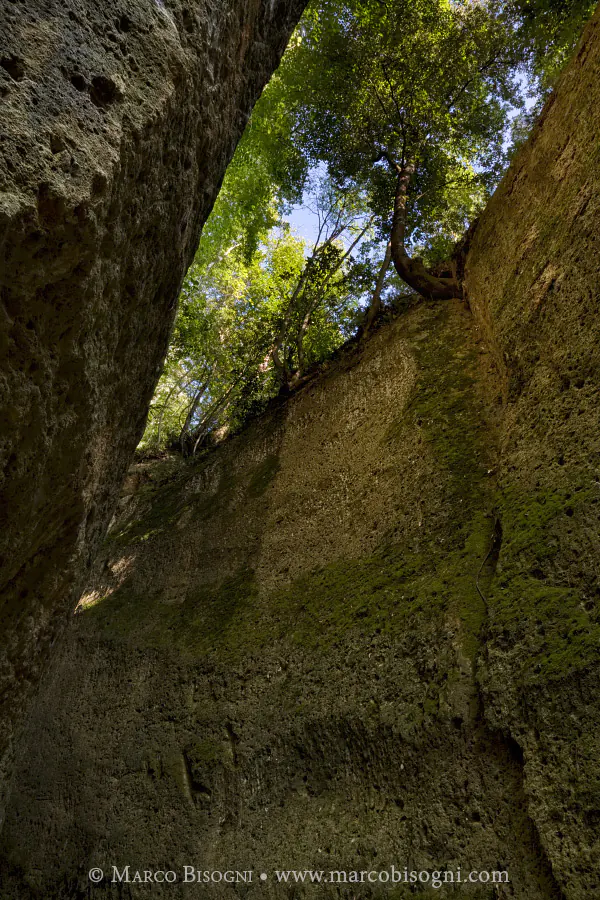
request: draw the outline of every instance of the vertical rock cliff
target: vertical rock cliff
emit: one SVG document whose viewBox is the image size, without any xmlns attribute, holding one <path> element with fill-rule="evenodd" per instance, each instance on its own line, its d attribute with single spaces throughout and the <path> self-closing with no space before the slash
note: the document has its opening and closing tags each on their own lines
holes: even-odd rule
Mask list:
<svg viewBox="0 0 600 900">
<path fill-rule="evenodd" d="M 105 895 L 169 897 L 412 897 L 411 885 L 345 883 L 331 873 L 396 870 L 509 873 L 510 884 L 481 881 L 457 890 L 480 900 L 586 900 L 600 896 L 600 734 L 598 584 L 600 486 L 598 409 L 599 385 L 600 12 L 589 25 L 576 56 L 476 228 L 465 265 L 468 303 L 420 304 L 378 330 L 360 352 L 350 346 L 311 383 L 205 457 L 189 464 L 166 459 L 133 467 L 115 521 L 72 626 L 60 643 L 19 745 L 17 774 L 0 841 L 0 875 L 6 900 L 74 900 Z M 184 865 L 205 871 L 254 870 L 252 883 L 183 884 Z M 175 871 L 175 884 L 112 883 L 113 868 Z M 275 869 L 324 872 L 320 886 L 276 882 Z M 451 888 L 423 884 L 420 896 L 452 896 Z M 95 888 L 87 877 L 96 866 L 107 876 Z"/>
<path fill-rule="evenodd" d="M 180 284 L 250 109 L 276 65 L 302 7 L 302 0 L 188 0 L 39 0 L 7 0 L 0 8 L 0 534 L 0 786 L 4 780 L 13 729 L 46 653 L 72 605 L 111 513 L 122 479 L 139 436 L 167 343 Z"/>
<path fill-rule="evenodd" d="M 514 738 L 523 751 L 530 810 L 566 898 L 600 897 L 600 618 L 600 418 L 600 179 L 598 87 L 600 83 L 600 14 L 596 12 L 579 49 L 528 141 L 491 201 L 476 230 L 465 277 L 471 306 L 495 358 L 504 399 L 497 507 L 502 526 L 502 542 L 496 578 L 489 593 L 489 623 L 482 679 L 487 720 Z"/>
<path fill-rule="evenodd" d="M 274 869 L 356 870 L 386 868 L 509 870 L 519 897 L 534 900 L 561 896 L 527 810 L 520 759 L 513 743 L 485 724 L 474 668 L 481 651 L 487 611 L 477 588 L 488 590 L 494 560 L 480 570 L 493 537 L 493 404 L 488 396 L 489 362 L 469 313 L 458 304 L 421 305 L 374 335 L 361 355 L 349 352 L 315 383 L 197 464 L 151 463 L 135 466 L 98 570 L 53 665 L 28 724 L 2 840 L 6 897 L 76 898 L 85 896 L 88 869 L 99 866 L 111 879 L 113 865 L 136 869 L 167 868 L 180 874 L 178 883 L 152 887 L 153 896 L 182 897 L 204 888 L 180 883 L 185 864 L 204 870 L 256 870 L 249 896 L 305 896 L 274 882 Z M 357 896 L 349 884 L 321 886 L 318 896 Z M 212 884 L 216 897 L 238 897 L 248 886 Z M 128 885 L 132 897 L 142 896 L 145 886 Z M 494 896 L 480 884 L 478 898 Z"/>
</svg>

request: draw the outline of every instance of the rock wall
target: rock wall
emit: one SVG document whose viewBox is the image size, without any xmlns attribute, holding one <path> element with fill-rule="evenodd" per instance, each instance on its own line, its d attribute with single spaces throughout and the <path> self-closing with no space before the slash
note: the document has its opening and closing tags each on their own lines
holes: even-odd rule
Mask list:
<svg viewBox="0 0 600 900">
<path fill-rule="evenodd" d="M 482 680 L 487 721 L 513 737 L 523 749 L 530 810 L 566 898 L 600 897 L 600 705 L 597 688 L 600 675 L 600 428 L 599 415 L 600 393 L 600 179 L 598 86 L 600 82 L 600 15 L 597 11 L 575 56 L 527 143 L 500 186 L 475 231 L 466 274 L 470 304 L 496 360 L 504 399 L 497 507 L 504 533 L 497 574 L 489 595 L 489 626 Z"/>
<path fill-rule="evenodd" d="M 479 589 L 488 591 L 495 559 L 484 562 L 493 537 L 494 455 L 489 363 L 469 313 L 458 304 L 421 305 L 377 332 L 360 355 L 350 350 L 316 382 L 198 463 L 148 462 L 134 467 L 96 575 L 63 642 L 28 724 L 2 840 L 5 897 L 88 897 L 87 870 L 98 865 L 111 877 L 113 865 L 147 869 L 254 869 L 254 885 L 210 885 L 215 897 L 300 895 L 273 882 L 274 869 L 464 868 L 509 871 L 517 898 L 561 897 L 527 809 L 518 745 L 485 723 L 475 671 L 487 614 Z M 150 888 L 155 897 L 204 896 L 205 886 L 178 883 Z M 356 897 L 355 887 L 320 886 L 318 896 Z M 149 888 L 131 883 L 125 896 L 139 897 Z M 471 896 L 492 898 L 492 888 L 480 885 Z M 380 896 L 364 885 L 360 896 Z"/>
<path fill-rule="evenodd" d="M 0 540 L 0 810 L 13 730 L 50 646 L 79 594 L 87 567 L 103 535 L 142 426 L 168 340 L 180 283 L 252 105 L 278 62 L 303 0 L 187 0 L 38 0 L 7 0 L 0 8 Z"/>
<path fill-rule="evenodd" d="M 35 702 L 19 747 L 17 776 L 0 843 L 2 898 L 164 897 L 415 897 L 411 885 L 323 883 L 317 887 L 277 884 L 274 870 L 363 871 L 395 869 L 509 872 L 510 884 L 478 884 L 458 889 L 480 900 L 586 900 L 600 896 L 600 825 L 598 657 L 599 345 L 598 283 L 600 22 L 597 14 L 554 97 L 477 225 L 466 265 L 469 304 L 420 304 L 380 329 L 360 352 L 350 348 L 307 387 L 206 457 L 186 466 L 169 459 L 134 466 L 95 574 Z M 87 870 L 99 865 L 108 877 L 127 866 L 134 872 L 172 869 L 176 884 L 88 883 Z M 252 884 L 182 884 L 183 866 L 204 870 L 254 870 Z M 452 888 L 424 885 L 419 896 L 451 896 Z"/>
</svg>

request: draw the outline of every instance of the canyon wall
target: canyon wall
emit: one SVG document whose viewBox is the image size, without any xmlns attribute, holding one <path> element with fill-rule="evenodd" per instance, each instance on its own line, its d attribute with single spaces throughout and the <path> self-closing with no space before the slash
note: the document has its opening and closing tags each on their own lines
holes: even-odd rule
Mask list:
<svg viewBox="0 0 600 900">
<path fill-rule="evenodd" d="M 214 897 L 299 896 L 275 881 L 274 869 L 356 870 L 397 867 L 509 870 L 520 898 L 561 897 L 528 810 L 520 754 L 516 743 L 486 724 L 474 667 L 482 652 L 487 611 L 476 582 L 495 532 L 493 422 L 495 407 L 489 361 L 469 314 L 459 303 L 417 306 L 380 330 L 359 353 L 351 348 L 315 382 L 199 462 L 151 461 L 134 466 L 95 576 L 53 664 L 27 726 L 2 839 L 5 897 L 78 898 L 120 888 L 109 882 L 90 888 L 86 872 L 98 866 L 111 878 L 112 866 L 140 869 L 254 870 L 253 885 L 210 885 Z M 127 885 L 125 896 L 204 896 L 205 885 Z M 321 885 L 317 896 L 357 896 L 352 886 Z M 491 558 L 480 573 L 479 588 L 486 595 L 496 560 Z M 481 885 L 477 898 L 494 896 Z"/>
<path fill-rule="evenodd" d="M 566 897 L 600 897 L 600 704 L 597 687 L 600 677 L 600 149 L 600 116 L 597 97 L 600 80 L 600 17 L 597 11 L 576 54 L 528 141 L 492 199 L 475 231 L 465 277 L 471 308 L 495 360 L 504 400 L 496 505 L 504 534 L 496 578 L 490 590 L 485 662 L 480 675 L 487 721 L 515 739 L 523 749 L 531 813 Z"/>
<path fill-rule="evenodd" d="M 51 645 L 77 599 L 140 434 L 168 340 L 180 285 L 232 154 L 252 106 L 279 59 L 303 5 L 301 0 L 110 0 L 100 3 L 87 0 L 6 0 L 0 10 L 0 634 L 0 816 L 14 730 Z"/>
<path fill-rule="evenodd" d="M 126 897 L 446 897 L 453 889 L 331 881 L 316 886 L 277 883 L 275 870 L 356 871 L 509 871 L 510 884 L 480 882 L 456 890 L 478 900 L 586 900 L 600 896 L 600 735 L 598 587 L 600 492 L 599 364 L 600 24 L 597 14 L 529 141 L 522 148 L 476 228 L 466 263 L 468 303 L 420 304 L 381 326 L 363 348 L 349 346 L 308 385 L 203 458 L 186 464 L 171 458 L 138 463 L 130 472 L 116 517 L 74 621 L 56 652 L 19 744 L 17 773 L 0 843 L 3 900 L 67 900 L 108 895 Z M 184 865 L 198 870 L 253 870 L 252 883 L 183 884 Z M 177 883 L 144 885 L 110 881 L 128 865 L 131 871 L 173 870 Z M 87 880 L 92 866 L 107 876 L 96 887 Z"/>
</svg>

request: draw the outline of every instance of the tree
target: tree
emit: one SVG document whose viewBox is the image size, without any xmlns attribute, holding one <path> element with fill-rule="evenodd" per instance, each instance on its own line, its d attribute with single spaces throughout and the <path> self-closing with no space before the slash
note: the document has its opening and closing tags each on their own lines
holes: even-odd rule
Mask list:
<svg viewBox="0 0 600 900">
<path fill-rule="evenodd" d="M 352 305 L 352 295 L 356 301 L 360 298 L 365 281 L 371 275 L 369 263 L 354 256 L 361 241 L 371 229 L 372 219 L 365 217 L 363 200 L 356 191 L 347 191 L 342 195 L 333 188 L 331 182 L 325 181 L 317 193 L 314 210 L 318 223 L 317 232 L 311 253 L 297 276 L 290 284 L 287 297 L 283 298 L 283 311 L 271 353 L 280 387 L 291 391 L 300 383 L 310 360 L 307 351 L 312 349 L 312 359 L 323 358 L 326 352 L 327 325 L 339 324 L 340 315 Z M 321 327 L 314 333 L 317 321 Z"/>
<path fill-rule="evenodd" d="M 356 248 L 369 229 L 356 198 L 341 198 L 325 185 L 318 196 L 321 219 L 321 231 L 307 259 L 305 244 L 282 223 L 270 230 L 248 259 L 240 239 L 232 239 L 226 252 L 216 246 L 212 259 L 206 260 L 206 249 L 188 273 L 180 300 L 180 306 L 170 350 L 151 408 L 142 446 L 157 449 L 168 444 L 179 449 L 185 455 L 194 455 L 212 432 L 238 429 L 248 416 L 279 392 L 293 390 L 301 384 L 311 366 L 327 357 L 350 336 L 355 328 L 358 300 L 373 276 L 368 262 L 359 257 Z"/>
<path fill-rule="evenodd" d="M 423 296 L 439 299 L 462 295 L 462 288 L 450 268 L 426 266 L 423 258 L 410 256 L 413 248 L 423 242 L 431 258 L 457 240 L 499 174 L 505 159 L 502 146 L 508 111 L 523 102 L 515 72 L 519 61 L 512 22 L 492 5 L 471 0 L 414 0 L 409 4 L 387 4 L 381 0 L 325 0 L 318 9 L 314 7 L 304 19 L 302 40 L 295 53 L 296 137 L 313 163 L 324 162 L 340 189 L 364 189 L 381 231 L 390 240 L 392 261 L 400 277 Z"/>
<path fill-rule="evenodd" d="M 301 200 L 307 175 L 308 159 L 293 138 L 295 119 L 289 104 L 289 88 L 284 76 L 286 69 L 285 64 L 272 78 L 255 107 L 227 171 L 212 213 L 203 229 L 202 236 L 194 261 L 194 267 L 197 272 L 205 266 L 212 266 L 222 256 L 240 248 L 245 259 L 249 260 L 261 241 L 280 221 L 287 209 Z M 292 36 L 289 52 L 293 53 L 297 38 Z"/>
<path fill-rule="evenodd" d="M 216 432 L 236 429 L 275 394 L 299 388 L 314 367 L 354 333 L 360 320 L 359 337 L 367 334 L 390 295 L 404 284 L 426 298 L 461 297 L 462 289 L 451 252 L 497 182 L 508 159 L 508 119 L 513 116 L 513 135 L 522 140 L 534 113 L 514 117 L 526 93 L 544 95 L 593 5 L 589 0 L 463 0 L 318 0 L 307 10 L 277 72 L 258 103 L 233 160 L 185 282 L 170 352 L 152 405 L 143 444 L 154 447 L 173 446 L 192 456 Z M 310 171 L 326 175 L 313 195 L 318 234 L 310 250 L 284 224 L 286 211 L 303 197 Z"/>
<path fill-rule="evenodd" d="M 523 49 L 523 56 L 527 60 L 532 77 L 537 78 L 540 95 L 543 96 L 554 84 L 558 75 L 568 60 L 585 24 L 595 8 L 597 0 L 514 0 L 512 5 L 518 22 L 519 42 Z"/>
</svg>

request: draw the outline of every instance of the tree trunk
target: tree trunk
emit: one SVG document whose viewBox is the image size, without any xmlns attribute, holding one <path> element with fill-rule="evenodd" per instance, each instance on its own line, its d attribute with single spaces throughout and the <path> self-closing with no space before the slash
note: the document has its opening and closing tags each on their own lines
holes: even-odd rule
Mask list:
<svg viewBox="0 0 600 900">
<path fill-rule="evenodd" d="M 206 389 L 208 383 L 205 383 L 195 395 L 190 406 L 183 426 L 180 433 L 180 442 L 182 455 L 184 453 L 185 439 L 189 437 L 189 431 L 191 423 Z"/>
<path fill-rule="evenodd" d="M 367 335 L 374 322 L 379 314 L 381 307 L 381 296 L 385 280 L 392 258 L 391 240 L 387 245 L 384 259 L 379 272 L 368 310 L 360 326 L 358 334 L 359 340 Z"/>
<path fill-rule="evenodd" d="M 441 299 L 463 298 L 462 288 L 454 278 L 437 277 L 428 271 L 420 258 L 412 259 L 406 251 L 405 244 L 408 187 L 415 170 L 414 164 L 410 163 L 403 166 L 395 166 L 398 173 L 390 242 L 392 258 L 398 275 L 412 288 L 427 299 Z"/>
<path fill-rule="evenodd" d="M 314 260 L 318 252 L 318 249 L 306 263 L 302 272 L 289 300 L 285 315 L 271 351 L 271 355 L 281 390 L 285 390 L 290 379 L 290 370 L 286 353 L 282 360 L 281 353 L 284 343 L 288 336 L 289 329 L 297 300 L 301 294 L 311 269 L 314 264 Z"/>
</svg>

